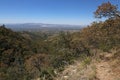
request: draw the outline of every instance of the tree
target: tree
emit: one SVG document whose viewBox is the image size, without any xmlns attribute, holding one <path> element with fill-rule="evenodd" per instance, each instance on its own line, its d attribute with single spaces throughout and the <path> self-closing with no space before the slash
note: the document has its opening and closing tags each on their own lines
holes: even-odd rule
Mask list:
<svg viewBox="0 0 120 80">
<path fill-rule="evenodd" d="M 102 3 L 99 7 L 98 5 L 98 9 L 94 12 L 96 18 L 103 18 L 101 17 L 110 18 L 108 19 L 113 18 L 118 18 L 119 17 L 120 19 L 120 11 L 119 11 L 117 6 L 114 5 L 109 2 L 105 3 Z"/>
<path fill-rule="evenodd" d="M 48 58 L 49 59 L 48 55 L 44 54 L 35 54 L 32 56 L 28 59 L 27 58 L 25 65 L 27 70 L 31 75 L 32 73 L 33 78 L 35 77 L 39 77 L 42 78 L 45 74 L 49 74 L 47 73 L 48 72 L 44 73 L 48 66 L 49 64 L 50 66 L 49 62 Z"/>
<path fill-rule="evenodd" d="M 70 48 L 70 43 L 72 39 L 71 36 L 70 32 L 65 32 L 67 33 L 63 32 L 60 32 L 59 35 L 59 45 L 62 47 L 66 48 Z"/>
</svg>

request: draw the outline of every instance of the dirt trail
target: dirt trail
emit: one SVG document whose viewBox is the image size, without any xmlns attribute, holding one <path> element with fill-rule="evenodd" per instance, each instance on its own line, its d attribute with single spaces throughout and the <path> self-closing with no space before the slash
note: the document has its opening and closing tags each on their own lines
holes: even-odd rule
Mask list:
<svg viewBox="0 0 120 80">
<path fill-rule="evenodd" d="M 98 79 L 103 80 L 115 80 L 116 77 L 115 77 L 113 72 L 108 62 L 106 61 L 102 61 L 96 65 L 96 70 L 97 74 L 96 75 Z"/>
<path fill-rule="evenodd" d="M 112 56 L 110 54 L 106 54 L 108 55 L 105 55 L 104 59 L 99 61 L 100 62 L 96 61 L 90 62 L 92 63 L 86 66 L 88 67 L 83 67 L 81 62 L 77 61 L 76 62 L 75 64 L 70 65 L 66 67 L 64 71 L 60 74 L 58 78 L 54 80 L 120 80 L 120 76 L 119 72 L 120 74 L 120 68 L 118 64 L 117 67 L 113 67 L 112 65 L 116 65 L 111 63 L 116 59 L 112 60 L 111 59 Z"/>
<path fill-rule="evenodd" d="M 94 71 L 91 67 L 94 65 L 90 65 L 88 66 L 83 68 L 83 64 L 82 66 L 81 62 L 77 61 L 74 63 L 76 64 L 70 65 L 67 67 L 65 69 L 62 73 L 63 74 L 59 74 L 61 75 L 56 79 L 54 80 L 90 80 L 90 76 L 91 78 L 94 76 L 92 76 L 94 72 Z M 91 80 L 93 80 L 92 78 Z"/>
</svg>

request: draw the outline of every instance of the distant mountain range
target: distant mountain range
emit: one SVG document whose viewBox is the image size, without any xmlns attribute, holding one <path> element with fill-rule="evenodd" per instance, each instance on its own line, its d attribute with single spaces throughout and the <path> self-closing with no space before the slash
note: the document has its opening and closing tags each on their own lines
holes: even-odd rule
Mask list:
<svg viewBox="0 0 120 80">
<path fill-rule="evenodd" d="M 77 25 L 69 25 L 55 24 L 51 24 L 37 23 L 22 23 L 24 24 L 20 23 L 22 24 L 5 24 L 7 28 L 9 28 L 16 31 L 34 31 L 47 30 L 78 30 L 84 27 L 85 26 Z"/>
</svg>

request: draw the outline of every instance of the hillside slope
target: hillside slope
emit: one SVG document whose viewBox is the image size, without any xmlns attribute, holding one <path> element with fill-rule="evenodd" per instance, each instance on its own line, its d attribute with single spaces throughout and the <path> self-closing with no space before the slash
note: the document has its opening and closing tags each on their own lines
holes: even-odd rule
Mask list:
<svg viewBox="0 0 120 80">
<path fill-rule="evenodd" d="M 89 49 L 89 51 L 90 55 L 89 55 L 82 60 L 81 61 L 81 56 L 78 60 L 77 63 L 76 63 L 72 65 L 67 66 L 63 72 L 58 76 L 57 80 L 120 80 L 120 67 L 119 69 L 120 63 L 119 65 L 120 59 L 120 19 L 109 19 L 104 22 L 96 22 L 92 23 L 92 25 L 87 27 L 83 29 L 79 32 L 73 33 L 72 36 L 73 34 L 72 42 L 77 42 L 78 46 L 81 43 Z M 79 48 L 77 49 L 80 49 L 80 45 Z"/>
<path fill-rule="evenodd" d="M 73 33 L 67 32 L 61 32 L 58 34 L 54 34 L 49 36 L 48 34 L 44 34 L 40 33 L 37 36 L 37 33 L 29 33 L 25 32 L 21 33 L 15 32 L 2 26 L 0 28 L 0 68 L 0 79 L 5 80 L 30 80 L 38 78 L 38 79 L 49 80 L 79 80 L 79 79 L 84 80 L 105 80 L 114 79 L 114 77 L 119 80 L 119 73 L 120 48 L 120 19 L 116 18 L 118 19 L 109 19 L 103 22 L 95 22 L 91 25 L 85 28 L 78 32 L 71 32 Z M 114 55 L 112 57 L 108 56 L 110 54 Z M 115 52 L 110 51 L 113 49 Z"/>
<path fill-rule="evenodd" d="M 111 52 L 113 53 L 105 53 L 104 57 L 101 60 L 100 56 L 102 55 L 99 55 L 99 59 L 98 57 L 96 61 L 96 59 L 92 59 L 92 61 L 88 64 L 82 65 L 86 62 L 82 61 L 81 63 L 81 61 L 77 61 L 73 64 L 68 66 L 66 66 L 65 70 L 61 73 L 59 75 L 56 80 L 120 80 L 120 70 L 119 66 L 120 58 L 115 59 L 114 54 L 116 53 Z M 101 53 L 104 54 L 104 52 Z"/>
</svg>

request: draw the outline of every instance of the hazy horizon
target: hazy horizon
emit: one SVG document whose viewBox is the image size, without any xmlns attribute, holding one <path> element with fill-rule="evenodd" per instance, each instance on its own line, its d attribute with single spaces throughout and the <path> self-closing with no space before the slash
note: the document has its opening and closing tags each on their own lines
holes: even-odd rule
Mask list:
<svg viewBox="0 0 120 80">
<path fill-rule="evenodd" d="M 106 2 L 109 1 L 113 4 L 120 6 L 120 5 L 118 5 L 120 1 L 118 0 L 94 0 L 90 1 L 84 0 L 85 1 L 79 0 L 28 0 L 1 0 L 0 11 L 1 9 L 0 18 L 0 23 L 3 24 L 10 23 L 8 24 L 21 23 L 38 23 L 55 24 L 59 24 L 76 25 L 88 25 L 97 19 L 94 18 L 94 17 L 93 13 L 102 2 Z"/>
</svg>

